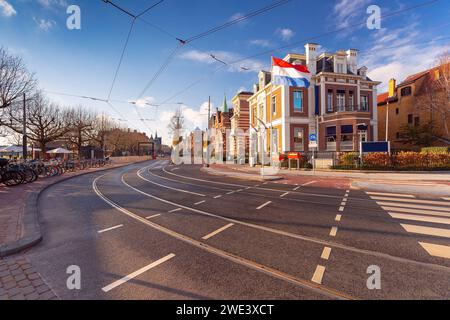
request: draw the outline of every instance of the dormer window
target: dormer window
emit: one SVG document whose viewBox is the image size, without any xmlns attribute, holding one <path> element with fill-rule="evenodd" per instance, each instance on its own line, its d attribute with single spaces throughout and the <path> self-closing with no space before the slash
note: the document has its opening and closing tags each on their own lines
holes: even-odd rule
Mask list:
<svg viewBox="0 0 450 320">
<path fill-rule="evenodd" d="M 412 90 L 410 86 L 406 87 L 401 89 L 401 94 L 402 98 L 404 96 L 410 96 L 412 94 Z"/>
</svg>

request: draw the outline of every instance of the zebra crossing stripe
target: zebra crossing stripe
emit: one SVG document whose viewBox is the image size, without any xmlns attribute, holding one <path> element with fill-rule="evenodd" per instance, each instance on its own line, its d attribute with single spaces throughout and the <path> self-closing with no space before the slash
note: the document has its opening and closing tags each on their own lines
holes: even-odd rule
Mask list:
<svg viewBox="0 0 450 320">
<path fill-rule="evenodd" d="M 422 242 L 418 243 L 432 256 L 450 259 L 450 246 L 440 245 Z"/>
<path fill-rule="evenodd" d="M 375 192 L 365 192 L 369 195 L 383 196 L 400 197 L 411 198 L 415 198 L 415 196 L 406 194 L 387 193 Z"/>
<path fill-rule="evenodd" d="M 415 215 L 410 214 L 394 213 L 389 212 L 389 214 L 392 218 L 404 220 L 420 221 L 425 222 L 435 223 L 446 224 L 450 225 L 450 219 L 448 218 L 433 217 L 429 216 Z"/>
<path fill-rule="evenodd" d="M 431 204 L 441 206 L 450 206 L 450 202 L 440 201 L 431 200 L 411 199 L 396 198 L 386 197 L 380 197 L 372 196 L 371 199 L 376 200 L 386 201 L 405 202 L 411 203 L 426 204 Z"/>
<path fill-rule="evenodd" d="M 450 238 L 450 229 L 446 229 L 430 227 L 419 226 L 417 225 L 403 224 L 399 224 L 408 232 L 415 233 L 419 234 L 435 236 L 447 238 Z"/>
<path fill-rule="evenodd" d="M 419 214 L 432 215 L 439 216 L 450 217 L 450 213 L 440 211 L 424 210 L 414 209 L 406 208 L 392 207 L 388 207 L 382 206 L 381 208 L 386 211 L 396 212 L 411 213 Z"/>
<path fill-rule="evenodd" d="M 408 208 L 419 209 L 432 210 L 441 211 L 450 212 L 450 206 L 449 208 L 445 207 L 440 207 L 423 205 L 411 204 L 398 203 L 388 202 L 376 202 L 381 206 L 399 207 Z"/>
</svg>

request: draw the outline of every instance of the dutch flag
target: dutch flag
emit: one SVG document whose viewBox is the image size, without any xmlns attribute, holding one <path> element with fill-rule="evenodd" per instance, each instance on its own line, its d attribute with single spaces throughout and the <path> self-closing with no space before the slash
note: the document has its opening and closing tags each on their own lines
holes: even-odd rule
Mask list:
<svg viewBox="0 0 450 320">
<path fill-rule="evenodd" d="M 311 79 L 311 74 L 306 66 L 300 65 L 294 65 L 287 62 L 281 59 L 276 58 L 272 56 L 272 79 L 273 85 L 282 85 L 289 86 L 302 87 L 309 88 Z"/>
</svg>

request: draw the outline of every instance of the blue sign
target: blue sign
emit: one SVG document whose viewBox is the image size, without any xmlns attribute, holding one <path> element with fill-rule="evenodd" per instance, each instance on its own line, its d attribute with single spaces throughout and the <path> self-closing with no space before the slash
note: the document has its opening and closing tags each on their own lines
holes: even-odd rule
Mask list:
<svg viewBox="0 0 450 320">
<path fill-rule="evenodd" d="M 363 153 L 378 152 L 386 152 L 386 153 L 390 152 L 390 143 L 388 142 L 362 142 L 362 151 Z"/>
<path fill-rule="evenodd" d="M 317 135 L 315 134 L 310 134 L 309 137 L 309 141 L 317 141 Z"/>
</svg>

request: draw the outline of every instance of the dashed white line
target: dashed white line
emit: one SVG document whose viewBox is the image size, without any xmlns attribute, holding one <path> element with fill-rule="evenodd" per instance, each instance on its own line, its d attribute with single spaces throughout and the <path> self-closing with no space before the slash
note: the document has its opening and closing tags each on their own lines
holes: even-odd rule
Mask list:
<svg viewBox="0 0 450 320">
<path fill-rule="evenodd" d="M 434 210 L 439 211 L 450 212 L 450 207 L 443 207 L 424 205 L 414 204 L 398 203 L 390 202 L 386 202 L 376 201 L 378 202 L 375 202 L 381 206 L 398 207 L 407 208 L 419 209 Z"/>
<path fill-rule="evenodd" d="M 280 198 L 282 198 L 289 194 L 289 192 L 287 192 L 281 195 L 280 194 Z"/>
<path fill-rule="evenodd" d="M 206 202 L 206 200 L 202 200 L 204 201 L 201 201 L 194 203 L 194 205 L 198 205 Z"/>
<path fill-rule="evenodd" d="M 335 220 L 336 221 L 340 222 L 342 217 L 342 215 L 341 214 L 337 214 Z"/>
<path fill-rule="evenodd" d="M 337 233 L 338 229 L 337 227 L 332 227 L 330 231 L 330 235 L 329 233 L 330 236 L 335 237 Z"/>
<path fill-rule="evenodd" d="M 229 195 L 236 193 L 234 192 L 236 191 L 231 191 L 225 194 Z"/>
<path fill-rule="evenodd" d="M 236 192 L 242 192 L 243 190 L 244 189 L 240 189 L 236 190 Z"/>
<path fill-rule="evenodd" d="M 149 270 L 175 257 L 175 254 L 172 253 L 168 255 L 144 267 L 120 279 L 114 282 L 109 285 L 102 288 L 103 292 L 108 292 L 113 289 L 127 282 L 132 279 Z"/>
<path fill-rule="evenodd" d="M 168 211 L 170 213 L 176 212 L 182 210 L 182 208 L 178 208 Z"/>
<path fill-rule="evenodd" d="M 317 182 L 318 181 L 312 181 L 305 183 L 300 186 L 305 186 L 313 184 Z"/>
<path fill-rule="evenodd" d="M 157 214 L 153 215 L 146 217 L 146 219 L 151 219 L 162 215 L 160 214 Z"/>
<path fill-rule="evenodd" d="M 218 195 L 213 197 L 215 198 L 213 199 L 217 199 L 222 197 L 222 195 Z"/>
<path fill-rule="evenodd" d="M 409 199 L 398 198 L 384 197 L 371 196 L 371 199 L 380 201 L 386 201 L 403 202 L 421 204 L 431 204 L 439 206 L 450 206 L 450 202 L 439 201 L 429 200 Z"/>
<path fill-rule="evenodd" d="M 343 212 L 344 210 L 344 206 L 340 206 L 339 209 L 340 212 Z"/>
<path fill-rule="evenodd" d="M 117 229 L 123 227 L 123 224 L 119 224 L 121 225 L 118 225 L 108 228 L 101 230 L 98 231 L 99 234 L 109 231 Z"/>
<path fill-rule="evenodd" d="M 206 240 L 210 238 L 227 229 L 234 225 L 235 224 L 231 223 L 226 225 L 225 226 L 218 229 L 203 237 L 201 238 L 205 240 Z"/>
<path fill-rule="evenodd" d="M 442 199 L 448 201 L 450 201 L 450 198 L 444 197 L 440 199 Z"/>
<path fill-rule="evenodd" d="M 322 259 L 327 260 L 329 259 L 331 251 L 331 248 L 329 247 L 324 247 L 321 257 Z"/>
<path fill-rule="evenodd" d="M 271 201 L 267 201 L 267 202 L 263 204 L 256 208 L 256 210 L 259 210 L 263 208 L 273 202 Z"/>
<path fill-rule="evenodd" d="M 381 206 L 382 209 L 386 211 L 395 212 L 415 213 L 418 214 L 430 215 L 441 216 L 450 217 L 450 213 L 448 212 L 437 211 L 429 210 L 412 209 L 408 208 L 392 207 Z"/>
<path fill-rule="evenodd" d="M 300 187 L 301 186 L 298 186 L 294 188 L 293 191 L 297 191 Z"/>
<path fill-rule="evenodd" d="M 346 204 L 347 203 L 343 201 L 342 203 L 341 201 L 341 206 L 345 206 Z"/>
<path fill-rule="evenodd" d="M 314 282 L 318 284 L 322 284 L 322 281 L 325 270 L 325 267 L 320 265 L 317 265 L 316 269 L 312 278 L 311 281 Z"/>
</svg>

